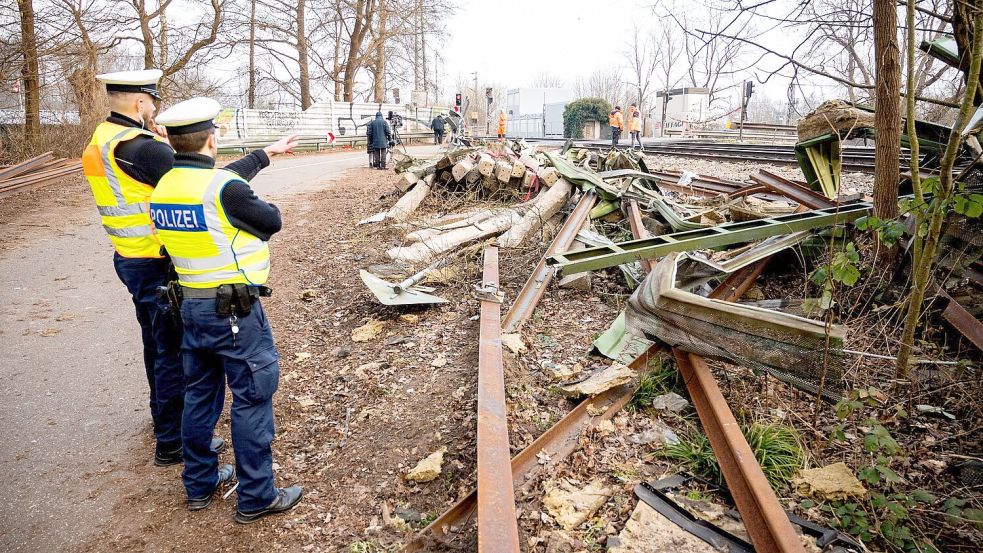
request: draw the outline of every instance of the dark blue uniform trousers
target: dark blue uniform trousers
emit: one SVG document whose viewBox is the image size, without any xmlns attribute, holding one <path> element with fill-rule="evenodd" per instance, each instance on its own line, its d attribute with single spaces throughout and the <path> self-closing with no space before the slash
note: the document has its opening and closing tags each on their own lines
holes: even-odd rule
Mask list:
<svg viewBox="0 0 983 553">
<path fill-rule="evenodd" d="M 218 455 L 209 448 L 215 426 L 223 409 L 226 379 L 232 395 L 231 430 L 238 480 L 238 509 L 245 512 L 254 511 L 267 507 L 276 497 L 272 467 L 271 443 L 275 435 L 272 404 L 272 397 L 278 386 L 279 373 L 278 358 L 270 326 L 259 300 L 254 300 L 250 314 L 238 318 L 239 332 L 233 337 L 229 316 L 217 316 L 215 299 L 185 299 L 182 305 L 184 332 L 182 345 L 184 369 L 187 382 L 183 422 L 184 469 L 183 480 L 189 499 L 205 498 L 214 492 L 218 482 Z"/>
<path fill-rule="evenodd" d="M 180 328 L 175 326 L 170 319 L 170 306 L 167 301 L 158 299 L 156 291 L 158 286 L 166 285 L 169 259 L 141 258 L 127 258 L 115 253 L 114 258 L 115 271 L 131 295 L 142 334 L 144 363 L 150 390 L 150 408 L 157 444 L 157 450 L 161 452 L 172 452 L 181 446 L 181 423 L 184 393 L 184 376 L 180 351 Z"/>
</svg>

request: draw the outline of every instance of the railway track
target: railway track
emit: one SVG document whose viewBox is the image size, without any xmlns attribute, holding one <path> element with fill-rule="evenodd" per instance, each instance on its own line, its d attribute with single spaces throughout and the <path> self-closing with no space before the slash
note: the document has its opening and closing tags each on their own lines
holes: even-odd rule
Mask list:
<svg viewBox="0 0 983 553">
<path fill-rule="evenodd" d="M 701 140 L 682 140 L 652 143 L 646 144 L 641 150 L 648 155 L 669 155 L 683 157 L 705 158 L 733 162 L 749 161 L 781 165 L 798 165 L 793 145 L 773 144 L 750 144 L 718 142 Z M 863 146 L 846 146 L 843 151 L 843 171 L 873 173 L 874 167 L 874 148 Z M 573 142 L 575 147 L 602 150 L 610 148 L 610 142 L 581 140 Z M 561 146 L 566 139 L 526 138 L 527 142 L 535 144 L 554 143 Z M 902 151 L 902 162 L 907 165 L 907 151 Z"/>
</svg>

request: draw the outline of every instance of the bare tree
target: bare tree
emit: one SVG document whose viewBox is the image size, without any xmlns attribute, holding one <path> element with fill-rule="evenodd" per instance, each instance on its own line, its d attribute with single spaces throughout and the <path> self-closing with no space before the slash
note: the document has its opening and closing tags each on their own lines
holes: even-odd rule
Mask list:
<svg viewBox="0 0 983 553">
<path fill-rule="evenodd" d="M 624 53 L 630 71 L 634 80 L 633 86 L 635 87 L 637 106 L 640 112 L 644 114 L 644 107 L 647 103 L 654 75 L 659 65 L 659 58 L 647 37 L 643 36 L 640 29 L 635 25 L 628 43 L 628 48 Z M 644 127 L 642 130 L 644 135 Z"/>
<path fill-rule="evenodd" d="M 587 78 L 579 78 L 574 85 L 577 96 L 581 98 L 590 97 L 596 97 L 606 99 L 614 105 L 621 105 L 627 97 L 623 76 L 620 68 L 609 68 L 594 71 Z"/>
<path fill-rule="evenodd" d="M 25 140 L 29 146 L 35 144 L 39 140 L 41 127 L 40 116 L 41 92 L 39 74 L 39 61 L 37 40 L 35 29 L 33 0 L 18 0 L 18 7 L 20 26 L 20 52 L 23 57 L 23 63 L 21 67 L 21 75 L 24 88 L 25 128 Z"/>
<path fill-rule="evenodd" d="M 168 86 L 172 80 L 172 76 L 185 68 L 193 59 L 200 63 L 204 62 L 210 48 L 216 44 L 223 21 L 224 0 L 207 0 L 210 10 L 206 9 L 199 19 L 192 24 L 174 26 L 169 24 L 166 13 L 173 0 L 161 0 L 155 8 L 148 6 L 146 0 L 117 0 L 131 9 L 130 19 L 139 30 L 140 36 L 134 39 L 142 45 L 144 68 L 161 68 L 164 76 L 161 86 L 164 96 L 169 96 Z"/>
<path fill-rule="evenodd" d="M 536 88 L 561 88 L 566 85 L 566 81 L 560 76 L 547 71 L 543 71 L 536 74 L 530 83 L 530 86 Z"/>
</svg>

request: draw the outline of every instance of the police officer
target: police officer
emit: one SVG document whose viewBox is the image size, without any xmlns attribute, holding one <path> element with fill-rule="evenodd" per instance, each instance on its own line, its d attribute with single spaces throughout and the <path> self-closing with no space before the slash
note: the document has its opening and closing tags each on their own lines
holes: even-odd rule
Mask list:
<svg viewBox="0 0 983 553">
<path fill-rule="evenodd" d="M 272 398 L 279 384 L 278 353 L 259 296 L 268 292 L 265 285 L 271 265 L 267 240 L 282 227 L 278 208 L 257 198 L 243 177 L 213 165 L 217 151 L 213 120 L 221 109 L 217 101 L 196 97 L 173 106 L 157 118 L 165 128 L 176 152 L 174 168 L 163 177 L 151 196 L 150 211 L 157 231 L 172 258 L 183 293 L 182 314 L 184 329 L 182 347 L 187 385 L 183 421 L 184 467 L 183 478 L 190 510 L 207 508 L 215 491 L 238 474 L 236 522 L 250 523 L 268 515 L 287 511 L 301 500 L 301 487 L 276 488 L 274 484 L 271 444 L 274 434 Z M 224 404 L 226 379 L 232 394 L 231 425 L 236 467 L 218 465 L 218 456 L 208 448 Z M 296 143 L 296 137 L 290 137 L 273 146 L 272 154 L 288 152 Z"/>
<path fill-rule="evenodd" d="M 158 288 L 167 284 L 170 262 L 151 222 L 147 206 L 152 189 L 174 163 L 174 152 L 153 122 L 159 95 L 156 86 L 163 72 L 159 70 L 152 69 L 101 74 L 95 78 L 105 84 L 111 112 L 106 120 L 98 125 L 82 156 L 83 171 L 88 180 L 104 227 L 115 250 L 114 265 L 118 276 L 131 294 L 142 333 L 144 364 L 150 390 L 150 407 L 156 441 L 154 464 L 158 466 L 174 465 L 182 462 L 181 423 L 184 389 L 184 379 L 180 355 L 180 328 L 169 311 L 170 307 L 157 293 Z M 229 165 L 229 169 L 248 179 L 270 163 L 266 152 L 256 151 Z M 224 449 L 225 441 L 215 437 L 211 447 L 217 451 Z"/>
</svg>

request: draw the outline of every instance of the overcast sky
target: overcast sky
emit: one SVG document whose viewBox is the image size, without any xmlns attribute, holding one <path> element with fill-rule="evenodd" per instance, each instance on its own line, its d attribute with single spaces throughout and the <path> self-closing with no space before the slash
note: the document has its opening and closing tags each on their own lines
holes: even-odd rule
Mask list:
<svg viewBox="0 0 983 553">
<path fill-rule="evenodd" d="M 472 72 L 477 71 L 480 84 L 495 83 L 510 88 L 529 86 L 536 75 L 544 71 L 561 76 L 571 88 L 578 77 L 585 77 L 596 70 L 614 66 L 622 66 L 624 81 L 634 82 L 633 72 L 629 70 L 625 57 L 634 24 L 646 35 L 663 24 L 674 25 L 670 19 L 662 23 L 652 10 L 654 4 L 660 4 L 659 13 L 665 13 L 665 6 L 676 5 L 675 14 L 684 8 L 691 19 L 701 19 L 715 0 L 650 0 L 646 2 L 631 0 L 456 0 L 459 10 L 445 21 L 449 33 L 441 47 L 445 63 L 438 68 L 444 98 L 451 94 L 458 79 L 471 83 Z M 756 94 L 784 101 L 788 84 L 788 79 L 773 76 L 767 84 L 756 86 Z M 757 39 L 780 48 L 789 40 L 789 29 L 773 28 Z M 839 93 L 836 85 L 820 79 L 806 79 L 811 82 L 810 90 L 826 95 Z M 759 70 L 777 67 L 773 59 L 760 64 Z M 776 12 L 787 11 L 790 6 L 779 3 L 773 6 Z M 728 76 L 720 85 L 731 80 Z"/>
<path fill-rule="evenodd" d="M 510 0 L 486 1 L 480 0 L 457 0 L 459 11 L 445 23 L 451 36 L 446 39 L 442 51 L 447 65 L 439 69 L 448 86 L 452 86 L 459 75 L 470 80 L 472 71 L 478 71 L 479 81 L 498 82 L 510 88 L 527 86 L 538 73 L 547 71 L 565 78 L 571 86 L 576 78 L 608 66 L 624 64 L 623 54 L 634 20 L 642 27 L 655 18 L 650 10 L 651 1 L 646 3 L 627 0 Z"/>
</svg>

